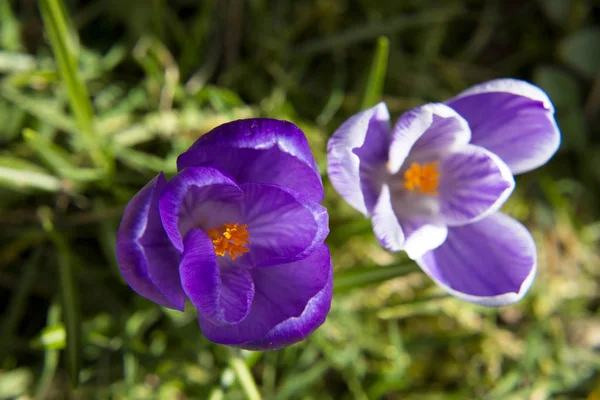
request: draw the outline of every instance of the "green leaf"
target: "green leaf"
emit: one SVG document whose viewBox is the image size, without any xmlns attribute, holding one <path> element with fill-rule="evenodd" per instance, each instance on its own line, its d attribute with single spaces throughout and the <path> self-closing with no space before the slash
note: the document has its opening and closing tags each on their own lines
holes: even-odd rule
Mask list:
<svg viewBox="0 0 600 400">
<path fill-rule="evenodd" d="M 11 1 L 0 1 L 0 48 L 15 51 L 20 49 L 22 45 L 21 42 L 21 27 L 19 21 L 15 16 L 11 8 Z"/>
<path fill-rule="evenodd" d="M 373 106 L 381 100 L 386 73 L 389 50 L 389 40 L 385 37 L 379 37 L 373 58 L 363 97 L 361 105 L 361 109 L 365 109 Z"/>
<path fill-rule="evenodd" d="M 405 263 L 397 265 L 384 267 L 379 266 L 369 267 L 355 268 L 335 274 L 334 291 L 336 294 L 346 292 L 356 288 L 359 288 L 381 283 L 391 279 L 406 275 L 421 270 L 415 263 Z"/>
<path fill-rule="evenodd" d="M 33 373 L 29 370 L 25 368 L 20 368 L 12 370 L 0 372 L 0 399 L 6 399 L 25 398 L 29 387 L 32 383 L 34 379 Z"/>
<path fill-rule="evenodd" d="M 20 191 L 39 190 L 43 190 L 51 192 L 58 192 L 61 188 L 61 181 L 57 178 L 49 174 L 43 169 L 36 165 L 25 160 L 14 157 L 4 156 L 0 156 L 0 185 L 9 189 Z"/>
<path fill-rule="evenodd" d="M 252 373 L 244 360 L 238 357 L 232 357 L 229 362 L 242 389 L 244 393 L 247 400 L 261 400 L 262 398 L 252 375 Z"/>
<path fill-rule="evenodd" d="M 575 32 L 564 39 L 559 45 L 559 56 L 568 65 L 576 69 L 585 76 L 590 79 L 594 77 L 600 68 L 600 51 L 597 50 L 600 48 L 600 28 L 596 27 L 588 27 Z"/>
<path fill-rule="evenodd" d="M 71 160 L 71 155 L 66 151 L 46 138 L 41 136 L 36 132 L 30 129 L 24 129 L 23 134 L 25 141 L 29 146 L 40 158 L 50 168 L 60 176 L 78 182 L 97 181 L 105 177 L 105 171 L 101 169 L 82 168 L 74 164 Z"/>
<path fill-rule="evenodd" d="M 66 345 L 66 333 L 64 325 L 60 324 L 59 325 L 51 326 L 44 328 L 40 337 L 39 343 L 44 349 L 57 350 L 64 349 Z"/>
<path fill-rule="evenodd" d="M 36 65 L 36 60 L 33 56 L 26 54 L 22 53 L 2 51 L 0 49 L 0 72 L 7 73 L 26 71 L 30 71 L 34 69 Z"/>
<path fill-rule="evenodd" d="M 10 142 L 16 138 L 19 134 L 26 115 L 24 111 L 19 109 L 12 104 L 3 99 L 0 99 L 0 125 L 3 129 L 0 132 L 0 144 Z"/>
<path fill-rule="evenodd" d="M 57 63 L 61 78 L 66 87 L 71 107 L 77 121 L 84 145 L 96 167 L 110 168 L 109 161 L 101 149 L 100 137 L 96 134 L 94 124 L 94 113 L 88 92 L 79 71 L 77 62 L 78 58 L 78 51 L 76 43 L 76 33 L 66 11 L 64 3 L 60 0 L 40 0 L 40 10 L 44 22 L 44 26 Z"/>
<path fill-rule="evenodd" d="M 212 389 L 208 397 L 208 400 L 224 400 L 224 393 L 222 389 L 220 388 L 216 388 Z"/>
<path fill-rule="evenodd" d="M 56 106 L 61 104 L 55 100 L 50 101 L 41 99 L 24 94 L 10 85 L 4 84 L 0 86 L 0 95 L 20 109 L 25 111 L 33 115 L 52 127 L 69 133 L 76 136 L 80 133 L 74 121 L 67 116 Z"/>
<path fill-rule="evenodd" d="M 41 375 L 37 385 L 35 398 L 44 398 L 44 395 L 50 386 L 59 363 L 60 353 L 57 348 L 50 346 L 45 346 L 44 357 L 44 363 Z M 53 302 L 50 306 L 47 315 L 47 322 L 43 332 L 49 332 L 53 329 L 62 329 L 62 349 L 64 346 L 64 327 L 60 324 L 61 310 L 60 306 L 57 302 Z"/>
<path fill-rule="evenodd" d="M 143 171 L 149 171 L 158 172 L 163 171 L 166 173 L 176 173 L 176 167 L 175 162 L 170 162 L 154 155 L 131 149 L 122 147 L 117 147 L 115 150 L 116 157 L 124 164 L 131 168 Z"/>
<path fill-rule="evenodd" d="M 229 89 L 211 85 L 207 85 L 195 94 L 195 98 L 202 104 L 209 103 L 218 111 L 224 113 L 228 112 L 231 108 L 240 107 L 245 105 L 239 95 Z"/>
<path fill-rule="evenodd" d="M 327 51 L 337 48 L 343 48 L 384 35 L 391 35 L 403 30 L 420 27 L 426 27 L 450 21 L 466 12 L 461 8 L 453 6 L 445 7 L 441 7 L 426 9 L 422 12 L 416 15 L 402 15 L 386 20 L 373 22 L 360 26 L 354 26 L 344 31 L 340 31 L 331 36 L 314 40 L 299 46 L 293 55 L 310 55 Z"/>
<path fill-rule="evenodd" d="M 445 294 L 442 295 L 421 299 L 407 303 L 402 304 L 395 306 L 383 308 L 377 311 L 377 317 L 385 320 L 392 319 L 402 319 L 417 315 L 434 315 L 443 312 L 445 303 L 451 298 Z"/>
<path fill-rule="evenodd" d="M 4 313 L 0 327 L 0 341 L 5 344 L 0 348 L 0 364 L 2 366 L 6 353 L 12 348 L 13 338 L 19 324 L 24 316 L 28 298 L 36 277 L 38 265 L 42 252 L 39 246 L 32 254 L 23 266 L 16 288 L 13 290 L 11 298 L 7 308 Z"/>
<path fill-rule="evenodd" d="M 72 256 L 68 243 L 62 235 L 52 229 L 52 227 L 47 227 L 48 231 L 57 251 L 57 258 L 59 279 L 59 283 L 63 312 L 63 319 L 66 330 L 67 362 L 69 369 L 69 373 L 72 387 L 77 387 L 79 383 L 79 374 L 81 363 L 82 346 L 81 327 L 81 322 L 79 308 L 79 301 L 73 273 Z"/>
<path fill-rule="evenodd" d="M 325 374 L 330 370 L 331 366 L 329 362 L 325 360 L 320 360 L 313 365 L 307 371 L 297 372 L 283 380 L 274 398 L 277 400 L 282 400 L 296 397 L 297 398 L 303 398 L 301 394 L 309 392 L 311 387 Z"/>
</svg>

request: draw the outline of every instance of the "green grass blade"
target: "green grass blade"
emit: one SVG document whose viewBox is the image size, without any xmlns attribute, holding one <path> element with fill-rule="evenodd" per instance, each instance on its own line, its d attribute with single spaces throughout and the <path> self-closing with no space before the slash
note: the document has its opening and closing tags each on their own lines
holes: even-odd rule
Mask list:
<svg viewBox="0 0 600 400">
<path fill-rule="evenodd" d="M 75 123 L 70 117 L 64 114 L 60 108 L 61 102 L 54 100 L 43 100 L 33 96 L 25 94 L 14 87 L 3 83 L 0 87 L 0 95 L 8 101 L 12 103 L 18 108 L 32 115 L 52 127 L 66 132 L 76 136 L 79 132 Z"/>
<path fill-rule="evenodd" d="M 222 389 L 220 388 L 216 388 L 212 390 L 211 391 L 208 397 L 208 400 L 223 400 L 224 398 L 224 393 Z"/>
<path fill-rule="evenodd" d="M 415 263 L 401 263 L 403 264 L 385 267 L 369 267 L 355 268 L 336 274 L 334 285 L 334 292 L 337 294 L 346 292 L 356 288 L 359 288 L 381 283 L 387 280 L 406 275 L 413 272 L 421 270 Z"/>
<path fill-rule="evenodd" d="M 40 0 L 40 10 L 44 23 L 45 30 L 54 53 L 61 79 L 66 87 L 71 108 L 75 116 L 82 137 L 82 141 L 92 160 L 97 167 L 109 168 L 106 156 L 102 153 L 99 138 L 95 133 L 94 124 L 94 113 L 90 98 L 79 71 L 77 61 L 77 49 L 74 38 L 75 34 L 62 1 L 58 0 Z"/>
<path fill-rule="evenodd" d="M 44 398 L 51 384 L 54 375 L 58 366 L 60 358 L 60 351 L 50 346 L 46 346 L 45 350 L 43 367 L 41 375 L 37 385 L 35 398 Z M 61 312 L 61 308 L 59 304 L 55 302 L 50 307 L 48 311 L 47 318 L 46 330 L 53 329 L 60 325 Z"/>
<path fill-rule="evenodd" d="M 62 301 L 63 317 L 67 338 L 66 342 L 69 373 L 72 387 L 77 387 L 79 383 L 79 374 L 81 362 L 82 347 L 81 326 L 81 322 L 78 297 L 73 274 L 72 255 L 67 240 L 58 232 L 54 231 L 52 224 L 48 216 L 41 215 L 43 226 L 49 233 L 57 252 L 58 273 L 60 292 Z"/>
<path fill-rule="evenodd" d="M 64 7 L 61 0 L 40 0 L 40 9 L 44 23 L 46 32 L 54 53 L 60 74 L 67 88 L 74 114 L 86 134 L 91 134 L 93 119 L 93 108 L 77 66 L 77 50 L 73 38 L 73 32 L 68 25 L 68 19 L 67 14 L 63 13 Z"/>
<path fill-rule="evenodd" d="M 262 398 L 259 392 L 251 372 L 248 367 L 245 361 L 238 357 L 234 357 L 230 360 L 230 364 L 241 387 L 245 395 L 247 400 L 261 400 Z"/>
<path fill-rule="evenodd" d="M 19 158 L 7 156 L 0 156 L 0 188 L 5 187 L 9 189 L 24 192 L 35 190 L 40 190 L 52 192 L 58 192 L 61 188 L 61 183 L 59 179 L 47 173 L 45 170 L 30 162 Z"/>
<path fill-rule="evenodd" d="M 170 161 L 157 156 L 132 149 L 121 147 L 115 147 L 115 154 L 118 160 L 129 167 L 136 170 L 158 172 L 163 171 L 166 173 L 176 173 L 176 166 L 174 162 L 168 162 Z"/>
<path fill-rule="evenodd" d="M 302 398 L 300 394 L 309 392 L 311 386 L 331 368 L 329 361 L 325 360 L 320 360 L 313 364 L 307 371 L 297 372 L 294 375 L 283 380 L 274 398 L 277 400 L 283 400 L 296 397 L 297 398 Z"/>
<path fill-rule="evenodd" d="M 378 103 L 381 99 L 384 85 L 387 67 L 389 50 L 389 41 L 387 37 L 378 38 L 375 52 L 363 96 L 361 106 L 361 110 L 371 107 Z"/>
<path fill-rule="evenodd" d="M 43 137 L 31 129 L 26 128 L 23 132 L 23 137 L 29 146 L 47 166 L 60 176 L 78 182 L 98 181 L 104 178 L 104 170 L 100 169 L 83 168 L 79 167 L 72 161 L 72 157 L 68 152 L 46 138 Z"/>
<path fill-rule="evenodd" d="M 0 365 L 3 364 L 5 356 L 11 348 L 11 343 L 13 343 L 13 336 L 18 326 L 24 315 L 27 301 L 32 287 L 35 280 L 38 263 L 42 253 L 42 249 L 38 247 L 29 258 L 23 267 L 23 271 L 20 276 L 16 287 L 13 292 L 7 309 L 1 321 L 0 330 L 0 341 L 5 344 L 0 348 Z"/>
<path fill-rule="evenodd" d="M 365 25 L 360 25 L 354 26 L 346 30 L 338 32 L 328 37 L 319 38 L 300 45 L 294 52 L 294 56 L 306 56 L 330 51 L 333 49 L 345 48 L 361 42 L 371 40 L 376 37 L 384 35 L 392 35 L 404 30 L 412 29 L 420 27 L 425 27 L 448 22 L 465 13 L 461 7 L 451 6 L 445 7 L 438 7 L 426 10 L 417 15 L 401 15 L 387 20 L 372 22 Z"/>
<path fill-rule="evenodd" d="M 12 10 L 10 1 L 0 1 L 0 48 L 12 51 L 17 51 L 21 49 L 21 24 L 15 16 Z"/>
<path fill-rule="evenodd" d="M 72 268 L 70 252 L 68 245 L 64 238 L 55 233 L 54 241 L 58 251 L 59 263 L 59 275 L 62 297 L 63 301 L 64 317 L 67 335 L 67 352 L 69 363 L 69 368 L 71 383 L 73 387 L 78 386 L 81 355 L 81 328 L 79 310 Z"/>
<path fill-rule="evenodd" d="M 36 58 L 28 54 L 17 52 L 8 52 L 0 49 L 0 72 L 5 73 L 11 73 L 31 71 L 35 69 L 36 65 Z"/>
</svg>

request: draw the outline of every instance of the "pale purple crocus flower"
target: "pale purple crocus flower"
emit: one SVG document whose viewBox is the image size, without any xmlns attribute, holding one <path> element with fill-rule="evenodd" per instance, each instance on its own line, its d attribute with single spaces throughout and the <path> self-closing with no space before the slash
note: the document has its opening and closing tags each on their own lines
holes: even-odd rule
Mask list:
<svg viewBox="0 0 600 400">
<path fill-rule="evenodd" d="M 451 294 L 467 301 L 487 306 L 503 306 L 520 300 L 529 289 L 535 276 L 537 264 L 535 243 L 527 229 L 516 220 L 498 211 L 514 189 L 513 175 L 530 171 L 546 163 L 558 149 L 560 134 L 554 118 L 554 109 L 547 95 L 540 89 L 526 82 L 513 79 L 498 79 L 474 86 L 444 103 L 426 104 L 404 113 L 391 129 L 388 109 L 383 102 L 355 115 L 342 124 L 328 143 L 328 174 L 334 187 L 350 205 L 371 219 L 375 235 L 382 245 L 391 251 L 405 251 L 434 281 Z"/>
<path fill-rule="evenodd" d="M 331 259 L 324 241 L 328 233 L 328 214 L 320 204 L 324 194 L 320 175 L 303 133 L 293 123 L 269 119 L 248 119 L 224 124 L 203 136 L 178 159 L 178 173 L 167 182 L 162 172 L 136 194 L 126 207 L 117 237 L 117 257 L 123 277 L 137 293 L 165 307 L 183 310 L 187 299 L 197 309 L 201 331 L 211 341 L 247 349 L 277 349 L 304 339 L 324 322 L 331 303 L 333 279 Z"/>
</svg>

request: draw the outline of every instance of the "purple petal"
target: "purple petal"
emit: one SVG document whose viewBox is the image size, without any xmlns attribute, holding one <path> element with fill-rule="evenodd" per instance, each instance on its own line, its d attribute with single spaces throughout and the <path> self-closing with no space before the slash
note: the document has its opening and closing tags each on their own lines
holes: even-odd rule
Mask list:
<svg viewBox="0 0 600 400">
<path fill-rule="evenodd" d="M 401 251 L 404 247 L 405 235 L 393 209 L 391 199 L 390 189 L 388 185 L 384 185 L 377 203 L 374 209 L 372 220 L 373 229 L 376 237 L 382 246 L 390 251 Z"/>
<path fill-rule="evenodd" d="M 275 184 L 295 189 L 317 202 L 322 201 L 324 195 L 320 174 L 303 132 L 295 125 L 289 122 L 272 119 L 246 119 L 223 124 L 199 138 L 190 148 L 178 158 L 178 170 L 193 166 L 212 165 L 226 172 L 239 183 L 262 183 Z"/>
<path fill-rule="evenodd" d="M 389 152 L 389 159 L 388 168 L 391 174 L 397 173 L 400 169 L 409 155 L 424 155 L 450 151 L 467 144 L 471 138 L 470 130 L 466 121 L 457 113 L 446 105 L 437 103 L 430 103 L 411 110 L 401 115 L 392 131 L 392 137 Z"/>
<path fill-rule="evenodd" d="M 225 326 L 238 324 L 249 314 L 254 296 L 254 283 L 248 270 L 241 268 L 230 268 L 220 271 L 212 241 L 202 229 L 192 229 L 186 236 L 184 242 L 184 249 L 179 267 L 184 291 L 201 316 L 216 325 Z"/>
<path fill-rule="evenodd" d="M 251 273 L 255 284 L 255 295 L 251 310 L 247 317 L 238 325 L 227 327 L 215 325 L 201 315 L 199 319 L 201 330 L 209 340 L 223 344 L 242 346 L 246 343 L 257 342 L 270 335 L 272 330 L 283 322 L 293 318 L 298 318 L 298 324 L 295 328 L 305 336 L 317 327 L 314 320 L 310 318 L 300 318 L 305 312 L 310 301 L 323 291 L 330 281 L 332 267 L 329 252 L 325 244 L 319 247 L 308 257 L 298 262 L 270 267 L 252 269 Z M 329 307 L 329 294 L 324 301 L 317 301 L 312 303 L 312 307 L 320 308 L 312 311 L 317 319 L 323 318 Z M 279 347 L 279 343 L 273 342 L 270 346 L 274 348 Z"/>
<path fill-rule="evenodd" d="M 359 113 L 346 120 L 336 131 L 328 142 L 328 174 L 333 186 L 348 203 L 366 216 L 370 215 L 374 207 L 380 192 L 385 164 L 387 160 L 387 151 L 389 144 L 389 113 L 384 102 Z"/>
<path fill-rule="evenodd" d="M 440 170 L 441 175 L 439 189 L 440 210 L 445 224 L 452 226 L 468 224 L 484 218 L 498 210 L 514 190 L 514 179 L 508 167 L 498 156 L 478 146 L 469 145 L 448 155 L 441 161 Z"/>
<path fill-rule="evenodd" d="M 162 306 L 183 311 L 185 304 L 185 297 L 180 282 L 178 269 L 179 255 L 170 242 L 161 224 L 158 206 L 158 198 L 166 183 L 164 175 L 160 173 L 134 196 L 125 209 L 117 235 L 116 255 L 122 275 L 131 287 L 139 294 Z"/>
<path fill-rule="evenodd" d="M 417 260 L 422 269 L 437 283 L 451 294 L 466 301 L 486 306 L 504 306 L 520 300 L 530 288 L 536 273 L 536 250 L 534 240 L 526 228 L 516 220 L 501 213 L 496 213 L 478 222 L 460 227 L 449 228 L 448 236 L 444 244 Z"/>
<path fill-rule="evenodd" d="M 328 280 L 324 288 L 311 299 L 310 299 L 303 312 L 299 317 L 292 317 L 282 322 L 269 331 L 261 340 L 243 344 L 239 346 L 245 349 L 252 350 L 275 350 L 298 342 L 303 340 L 309 335 L 322 325 L 325 321 L 331 305 L 333 288 L 333 270 L 331 270 Z"/>
<path fill-rule="evenodd" d="M 446 239 L 447 227 L 433 218 L 420 216 L 418 210 L 411 206 L 405 207 L 410 202 L 423 202 L 412 196 L 406 198 L 392 197 L 388 184 L 383 186 L 382 192 L 373 214 L 372 221 L 374 233 L 382 246 L 390 251 L 397 251 L 404 250 L 413 259 L 420 257 L 424 253 L 437 247 Z"/>
<path fill-rule="evenodd" d="M 183 237 L 193 227 L 201 227 L 205 229 L 211 229 L 240 218 L 237 213 L 238 203 L 243 193 L 234 181 L 215 168 L 205 167 L 190 167 L 180 172 L 171 179 L 162 192 L 159 202 L 160 215 L 165 230 L 174 247 L 179 251 L 183 251 Z"/>
<path fill-rule="evenodd" d="M 471 143 L 486 148 L 499 156 L 511 169 L 514 174 L 526 172 L 545 164 L 558 149 L 560 142 L 560 133 L 554 118 L 554 109 L 548 96 L 539 88 L 526 82 L 514 79 L 498 79 L 474 86 L 446 102 L 466 119 L 471 127 L 472 135 Z"/>
<path fill-rule="evenodd" d="M 237 185 L 215 168 L 205 167 L 190 167 L 180 172 L 167 184 L 160 198 L 160 206 L 161 216 L 166 232 L 176 248 L 183 250 L 182 238 L 191 228 L 199 228 L 205 230 L 217 228 L 226 223 L 239 224 L 246 224 L 249 235 L 249 251 L 240 257 L 244 265 L 261 267 L 295 261 L 305 257 L 323 242 L 328 233 L 328 216 L 325 208 L 309 198 L 290 189 L 275 185 L 252 183 Z M 229 264 L 226 256 L 218 260 L 222 267 Z"/>
<path fill-rule="evenodd" d="M 247 223 L 250 239 L 249 252 L 243 256 L 251 259 L 253 266 L 261 267 L 291 262 L 304 258 L 324 241 L 329 231 L 327 210 L 322 206 L 312 201 L 308 198 L 292 190 L 273 185 L 259 184 L 245 184 L 241 185 L 243 192 L 242 207 L 243 223 Z"/>
<path fill-rule="evenodd" d="M 400 221 L 406 237 L 404 244 L 403 249 L 412 260 L 417 259 L 423 256 L 427 252 L 439 247 L 447 239 L 448 230 L 447 226 L 443 224 L 437 223 L 416 217 L 411 218 L 405 217 L 399 217 Z"/>
</svg>

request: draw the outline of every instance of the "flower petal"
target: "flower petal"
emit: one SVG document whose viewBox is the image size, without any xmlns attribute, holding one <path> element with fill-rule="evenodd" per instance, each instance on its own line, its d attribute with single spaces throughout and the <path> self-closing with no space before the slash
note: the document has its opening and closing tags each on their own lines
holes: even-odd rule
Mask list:
<svg viewBox="0 0 600 400">
<path fill-rule="evenodd" d="M 412 260 L 422 257 L 425 253 L 438 247 L 447 239 L 448 229 L 446 225 L 429 221 L 427 219 L 400 217 L 401 224 L 406 236 L 403 249 Z"/>
<path fill-rule="evenodd" d="M 249 183 L 238 186 L 217 169 L 208 167 L 190 167 L 180 172 L 167 184 L 160 198 L 160 206 L 161 216 L 166 232 L 176 248 L 183 250 L 182 238 L 191 228 L 199 228 L 205 230 L 216 228 L 226 223 L 246 224 L 249 235 L 249 251 L 240 257 L 244 265 L 260 267 L 296 261 L 307 256 L 317 246 L 323 242 L 328 233 L 328 216 L 325 208 L 305 196 L 290 189 L 276 185 Z M 222 267 L 230 264 L 226 257 L 219 260 Z"/>
<path fill-rule="evenodd" d="M 420 257 L 424 253 L 437 247 L 445 240 L 447 232 L 446 226 L 427 216 L 418 216 L 419 212 L 415 208 L 408 205 L 408 203 L 417 201 L 414 197 L 410 196 L 403 198 L 401 196 L 391 197 L 389 185 L 384 185 L 381 195 L 375 208 L 372 220 L 374 233 L 382 246 L 390 251 L 399 251 L 404 250 L 413 259 Z"/>
<path fill-rule="evenodd" d="M 401 251 L 404 247 L 405 235 L 393 209 L 391 199 L 390 189 L 388 185 L 384 185 L 373 213 L 372 222 L 374 233 L 376 237 L 382 246 L 390 251 Z"/>
<path fill-rule="evenodd" d="M 249 252 L 243 256 L 250 258 L 252 266 L 261 267 L 292 262 L 304 258 L 323 243 L 329 231 L 327 209 L 303 195 L 292 190 L 273 185 L 259 184 L 242 184 L 243 196 L 241 204 L 243 210 L 241 212 L 243 222 L 247 224 L 250 238 Z"/>
<path fill-rule="evenodd" d="M 471 143 L 486 148 L 499 156 L 511 169 L 514 174 L 526 172 L 545 164 L 558 149 L 560 142 L 560 133 L 554 117 L 554 108 L 548 96 L 539 88 L 526 82 L 514 79 L 496 79 L 470 88 L 446 102 L 467 120 L 472 130 L 472 138 Z"/>
<path fill-rule="evenodd" d="M 272 119 L 245 119 L 223 124 L 199 138 L 190 149 L 178 157 L 178 166 L 179 170 L 192 166 L 211 165 L 225 171 L 239 183 L 267 183 L 289 187 L 303 193 L 316 202 L 322 201 L 324 195 L 321 177 L 305 136 L 299 128 L 290 122 Z"/>
<path fill-rule="evenodd" d="M 260 340 L 244 344 L 239 346 L 245 349 L 252 350 L 275 350 L 296 343 L 305 339 L 309 335 L 322 325 L 325 321 L 331 305 L 333 288 L 333 270 L 331 270 L 325 287 L 310 300 L 302 313 L 299 317 L 293 317 L 286 320 L 277 325 L 272 329 Z"/>
<path fill-rule="evenodd" d="M 336 131 L 328 142 L 328 175 L 334 187 L 343 198 L 353 207 L 366 216 L 369 216 L 377 200 L 381 187 L 384 167 L 387 160 L 387 151 L 389 144 L 389 113 L 384 103 L 380 103 L 375 106 L 359 113 L 346 120 Z"/>
<path fill-rule="evenodd" d="M 409 155 L 424 155 L 449 151 L 467 144 L 471 138 L 470 130 L 466 121 L 457 113 L 445 104 L 431 103 L 413 109 L 401 115 L 392 131 L 392 137 L 389 152 L 389 158 L 388 169 L 391 174 L 397 173 L 400 169 Z"/>
<path fill-rule="evenodd" d="M 486 306 L 502 306 L 514 303 L 522 298 L 529 289 L 534 279 L 537 267 L 537 258 L 534 240 L 526 228 L 516 220 L 501 213 L 496 213 L 478 222 L 460 227 L 449 228 L 448 236 L 444 244 L 417 260 L 422 269 L 437 283 L 451 294 L 466 301 Z"/>
<path fill-rule="evenodd" d="M 240 218 L 237 212 L 238 208 L 237 203 L 242 196 L 242 192 L 235 182 L 218 169 L 209 167 L 190 167 L 180 172 L 171 179 L 162 192 L 159 202 L 160 216 L 167 235 L 177 250 L 181 252 L 184 248 L 182 239 L 191 228 L 201 226 L 205 229 L 215 228 L 227 222 L 232 222 Z"/>
<path fill-rule="evenodd" d="M 179 267 L 183 289 L 194 306 L 202 316 L 214 324 L 222 326 L 228 326 L 240 323 L 249 313 L 254 296 L 254 284 L 250 273 L 244 268 L 230 268 L 220 271 L 212 241 L 203 230 L 194 228 L 189 231 L 184 240 L 184 249 Z"/>
<path fill-rule="evenodd" d="M 477 221 L 497 211 L 511 194 L 515 184 L 514 179 L 508 167 L 498 156 L 478 146 L 469 145 L 448 155 L 442 160 L 440 165 L 441 177 L 439 189 L 440 212 L 443 217 L 443 222 L 450 226 L 463 225 Z"/>
<path fill-rule="evenodd" d="M 227 327 L 215 325 L 201 315 L 199 319 L 201 330 L 209 340 L 219 343 L 244 347 L 244 344 L 260 341 L 272 331 L 275 327 L 291 318 L 298 318 L 296 329 L 306 335 L 316 328 L 318 324 L 310 318 L 303 319 L 299 318 L 304 314 L 311 299 L 315 298 L 329 284 L 332 269 L 331 260 L 327 247 L 323 244 L 316 249 L 309 257 L 293 263 L 263 268 L 252 269 L 251 273 L 255 284 L 255 294 L 251 310 L 247 317 L 238 325 Z M 312 303 L 312 307 L 320 307 L 313 311 L 317 319 L 323 318 L 329 307 L 330 295 L 327 295 L 325 301 L 317 301 Z M 273 342 L 270 346 L 274 348 L 279 347 L 278 343 Z"/>
<path fill-rule="evenodd" d="M 161 224 L 158 206 L 158 198 L 166 183 L 164 175 L 160 173 L 134 196 L 125 209 L 117 235 L 116 255 L 122 275 L 131 287 L 139 294 L 163 306 L 183 311 L 185 304 L 185 297 L 180 283 L 178 269 L 179 255 L 170 242 Z"/>
</svg>

